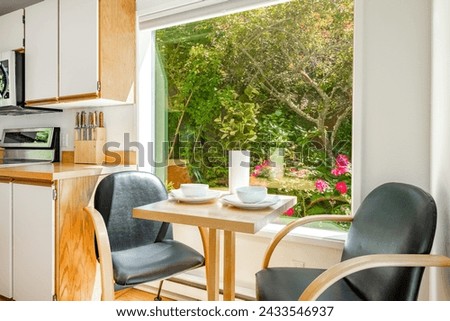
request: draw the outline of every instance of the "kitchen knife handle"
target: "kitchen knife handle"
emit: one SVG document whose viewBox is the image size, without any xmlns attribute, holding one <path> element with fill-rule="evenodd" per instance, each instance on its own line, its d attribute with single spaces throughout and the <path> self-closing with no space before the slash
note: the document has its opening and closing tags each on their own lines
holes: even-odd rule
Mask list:
<svg viewBox="0 0 450 321">
<path fill-rule="evenodd" d="M 99 112 L 99 127 L 103 128 L 104 126 L 104 114 L 103 112 Z"/>
</svg>

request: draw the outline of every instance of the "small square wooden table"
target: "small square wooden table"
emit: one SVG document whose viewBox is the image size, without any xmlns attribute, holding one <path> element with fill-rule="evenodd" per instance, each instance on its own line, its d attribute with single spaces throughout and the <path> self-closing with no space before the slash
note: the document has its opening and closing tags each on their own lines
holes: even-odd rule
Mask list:
<svg viewBox="0 0 450 321">
<path fill-rule="evenodd" d="M 204 248 L 208 300 L 219 301 L 219 255 L 220 241 L 219 234 L 220 230 L 224 230 L 223 259 L 224 276 L 223 285 L 223 300 L 235 300 L 235 232 L 254 234 L 274 219 L 295 205 L 297 201 L 295 196 L 276 195 L 280 198 L 277 203 L 267 208 L 255 210 L 243 209 L 224 204 L 219 200 L 207 203 L 197 204 L 179 202 L 172 199 L 162 201 L 138 207 L 133 210 L 133 217 L 152 220 L 196 226 L 199 228 Z"/>
</svg>

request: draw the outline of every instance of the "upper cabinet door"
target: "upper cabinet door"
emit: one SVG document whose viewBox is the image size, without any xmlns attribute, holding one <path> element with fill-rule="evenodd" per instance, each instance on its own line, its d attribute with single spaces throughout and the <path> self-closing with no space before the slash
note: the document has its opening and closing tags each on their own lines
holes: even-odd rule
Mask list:
<svg viewBox="0 0 450 321">
<path fill-rule="evenodd" d="M 26 8 L 25 11 L 26 20 L 25 29 L 25 46 L 26 50 L 25 69 L 26 73 L 25 82 L 25 92 L 27 104 L 31 101 L 46 100 L 56 100 L 58 96 L 58 0 L 47 0 Z"/>
<path fill-rule="evenodd" d="M 0 52 L 21 49 L 25 46 L 23 44 L 24 34 L 23 13 L 23 9 L 21 9 L 2 16 L 0 16 L 0 29 L 2 32 L 0 43 Z"/>
<path fill-rule="evenodd" d="M 136 11 L 135 0 L 46 0 L 26 9 L 26 104 L 30 106 L 64 107 L 103 106 L 134 103 L 134 89 L 136 70 Z M 0 45 L 4 44 L 0 37 Z"/>
<path fill-rule="evenodd" d="M 99 70 L 99 65 L 98 61 L 99 57 L 98 20 L 99 15 L 98 4 L 98 0 L 60 0 L 60 88 L 59 93 L 60 97 L 97 94 L 98 90 Z"/>
</svg>

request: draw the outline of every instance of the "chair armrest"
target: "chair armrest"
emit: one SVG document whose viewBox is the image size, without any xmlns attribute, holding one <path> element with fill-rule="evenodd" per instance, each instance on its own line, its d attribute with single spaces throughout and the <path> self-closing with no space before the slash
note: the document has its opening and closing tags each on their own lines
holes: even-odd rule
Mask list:
<svg viewBox="0 0 450 321">
<path fill-rule="evenodd" d="M 288 224 L 275 235 L 268 247 L 265 253 L 263 262 L 262 267 L 264 269 L 268 267 L 271 257 L 276 247 L 281 240 L 290 232 L 295 228 L 312 222 L 319 221 L 331 221 L 350 222 L 353 220 L 353 216 L 345 215 L 314 215 L 310 216 L 303 217 Z"/>
<path fill-rule="evenodd" d="M 110 244 L 105 223 L 101 214 L 93 207 L 85 207 L 84 211 L 89 214 L 92 220 L 94 227 L 100 264 L 101 284 L 102 290 L 101 301 L 114 301 L 114 282 L 113 273 L 112 258 L 111 253 Z"/>
<path fill-rule="evenodd" d="M 438 267 L 450 267 L 450 258 L 445 256 L 435 255 L 429 255 L 425 254 L 421 255 L 413 254 L 373 254 L 354 258 L 338 263 L 322 273 L 308 286 L 300 296 L 298 300 L 307 301 L 316 300 L 326 289 L 337 281 L 346 276 L 359 271 L 372 268 L 381 267 L 391 267 L 395 266 L 408 267 L 429 267 L 433 266 Z"/>
</svg>

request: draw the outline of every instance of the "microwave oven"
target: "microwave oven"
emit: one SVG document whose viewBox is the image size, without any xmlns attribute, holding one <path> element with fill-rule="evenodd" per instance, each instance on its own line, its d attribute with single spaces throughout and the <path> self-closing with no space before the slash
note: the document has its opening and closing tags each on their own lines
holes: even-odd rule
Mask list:
<svg viewBox="0 0 450 321">
<path fill-rule="evenodd" d="M 0 107 L 9 106 L 23 106 L 24 102 L 24 79 L 25 75 L 24 64 L 24 54 L 16 51 L 9 51 L 7 52 L 0 53 Z"/>
<path fill-rule="evenodd" d="M 10 51 L 0 53 L 0 116 L 13 116 L 33 114 L 46 113 L 62 112 L 62 109 L 25 106 L 25 54 L 21 52 Z"/>
</svg>

